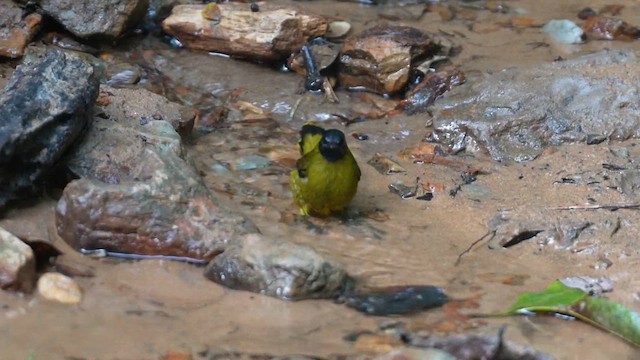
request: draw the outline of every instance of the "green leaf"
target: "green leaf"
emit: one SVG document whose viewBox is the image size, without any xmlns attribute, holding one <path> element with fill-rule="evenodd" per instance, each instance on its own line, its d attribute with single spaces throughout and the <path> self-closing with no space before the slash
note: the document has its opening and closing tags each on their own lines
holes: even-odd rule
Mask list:
<svg viewBox="0 0 640 360">
<path fill-rule="evenodd" d="M 590 296 L 581 290 L 568 287 L 556 280 L 542 292 L 535 292 L 523 293 L 508 310 L 494 315 L 503 316 L 527 313 L 559 313 L 571 316 L 612 333 L 628 341 L 636 346 L 640 346 L 640 314 L 620 304 L 613 302 L 609 299 Z"/>
<path fill-rule="evenodd" d="M 559 281 L 556 281 L 551 284 L 542 292 L 535 292 L 523 293 L 511 307 L 501 315 L 510 315 L 528 312 L 560 312 L 584 299 L 588 294 L 578 289 L 567 287 Z"/>
<path fill-rule="evenodd" d="M 640 346 L 640 314 L 631 310 L 623 305 L 613 302 L 608 299 L 589 296 L 584 300 L 573 306 L 571 310 L 576 314 L 576 317 L 617 335 L 637 346 Z"/>
</svg>

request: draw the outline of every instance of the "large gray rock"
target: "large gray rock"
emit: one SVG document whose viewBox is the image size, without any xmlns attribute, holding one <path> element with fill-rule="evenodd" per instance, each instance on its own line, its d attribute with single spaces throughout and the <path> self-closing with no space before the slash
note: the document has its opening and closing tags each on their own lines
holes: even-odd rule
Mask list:
<svg viewBox="0 0 640 360">
<path fill-rule="evenodd" d="M 621 140 L 640 136 L 640 93 L 638 85 L 640 81 L 640 66 L 634 53 L 614 51 L 605 51 L 569 61 L 563 61 L 532 68 L 509 68 L 478 81 L 470 80 L 467 85 L 456 87 L 433 107 L 436 136 L 440 141 L 451 142 L 453 146 L 489 152 L 494 159 L 524 161 L 535 158 L 548 146 L 610 138 Z"/>
<path fill-rule="evenodd" d="M 25 57 L 23 64 L 17 68 L 5 89 L 0 95 L 0 209 L 7 201 L 17 197 L 23 192 L 30 189 L 49 172 L 65 151 L 75 140 L 87 123 L 90 109 L 94 103 L 98 92 L 98 80 L 91 65 L 73 56 L 58 50 L 53 50 L 42 55 L 32 53 Z"/>
<path fill-rule="evenodd" d="M 149 4 L 149 0 L 103 0 L 99 1 L 81 0 L 38 0 L 39 4 L 46 14 L 50 16 L 59 22 L 68 30 L 77 36 L 82 37 L 87 37 L 97 35 L 112 37 L 117 37 L 123 35 L 125 31 L 137 22 L 144 16 Z"/>
<path fill-rule="evenodd" d="M 311 248 L 282 241 L 268 239 L 258 234 L 250 234 L 238 239 L 229 246 L 225 252 L 212 260 L 205 270 L 205 276 L 213 281 L 231 288 L 255 292 L 283 299 L 294 300 L 310 298 L 335 298 L 344 285 L 347 278 L 346 272 L 340 266 L 325 259 Z"/>
<path fill-rule="evenodd" d="M 224 250 L 228 241 L 239 235 L 257 231 L 254 225 L 244 217 L 219 208 L 194 168 L 185 159 L 180 137 L 173 127 L 180 128 L 193 114 L 186 111 L 176 111 L 180 107 L 144 90 L 119 90 L 105 87 L 87 133 L 66 159 L 69 168 L 80 180 L 72 181 L 65 189 L 56 209 L 56 221 L 60 236 L 76 249 L 103 249 L 114 252 L 154 255 L 184 256 L 198 259 L 209 260 Z M 174 127 L 168 121 L 155 119 L 173 120 Z"/>
<path fill-rule="evenodd" d="M 170 152 L 175 156 L 182 158 L 184 154 L 179 132 L 186 135 L 192 130 L 195 114 L 191 109 L 169 101 L 163 97 L 143 89 L 117 89 L 102 85 L 98 103 L 94 110 L 93 119 L 87 132 L 66 158 L 66 163 L 70 170 L 78 177 L 94 179 L 110 184 L 114 184 L 149 177 L 151 174 L 145 174 L 148 154 L 155 147 L 162 153 Z M 184 165 L 190 174 L 182 176 L 194 176 L 190 167 Z M 159 159 L 158 164 L 163 162 Z"/>
<path fill-rule="evenodd" d="M 33 288 L 35 280 L 35 273 L 36 267 L 35 258 L 32 249 L 25 243 L 11 233 L 0 227 L 0 289 L 11 290 L 25 292 L 30 292 Z"/>
<path fill-rule="evenodd" d="M 23 55 L 25 47 L 38 31 L 43 17 L 37 13 L 32 13 L 22 17 L 23 11 L 15 2 L 8 0 L 0 0 L 0 57 L 18 58 Z"/>
</svg>

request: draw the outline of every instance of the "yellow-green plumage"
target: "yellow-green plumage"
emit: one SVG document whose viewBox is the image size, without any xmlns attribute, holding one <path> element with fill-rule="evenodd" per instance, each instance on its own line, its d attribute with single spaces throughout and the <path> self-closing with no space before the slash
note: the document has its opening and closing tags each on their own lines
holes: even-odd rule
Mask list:
<svg viewBox="0 0 640 360">
<path fill-rule="evenodd" d="M 296 204 L 300 207 L 302 215 L 311 215 L 326 216 L 344 210 L 356 194 L 361 173 L 356 161 L 346 144 L 346 140 L 343 133 L 336 129 L 326 130 L 312 124 L 305 124 L 301 132 L 300 149 L 302 157 L 297 161 L 296 170 L 291 171 L 290 185 Z"/>
</svg>

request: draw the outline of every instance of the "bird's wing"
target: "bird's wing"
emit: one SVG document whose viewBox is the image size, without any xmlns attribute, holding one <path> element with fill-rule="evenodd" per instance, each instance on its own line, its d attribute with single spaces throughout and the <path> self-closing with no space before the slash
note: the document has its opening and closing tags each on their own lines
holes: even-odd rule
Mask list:
<svg viewBox="0 0 640 360">
<path fill-rule="evenodd" d="M 302 179 L 307 177 L 307 171 L 308 165 L 309 165 L 312 158 L 311 154 L 308 153 L 297 160 L 296 165 L 299 177 Z"/>
<path fill-rule="evenodd" d="M 299 143 L 301 155 L 304 155 L 310 152 L 318 146 L 318 144 L 321 140 L 325 130 L 323 128 L 318 126 L 311 123 L 306 123 L 302 128 L 300 132 L 300 141 Z"/>
</svg>

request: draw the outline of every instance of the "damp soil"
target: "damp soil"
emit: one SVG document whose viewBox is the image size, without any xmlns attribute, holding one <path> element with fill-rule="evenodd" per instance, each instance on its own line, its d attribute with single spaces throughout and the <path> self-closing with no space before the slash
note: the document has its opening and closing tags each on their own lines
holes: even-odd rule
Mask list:
<svg viewBox="0 0 640 360">
<path fill-rule="evenodd" d="M 266 66 L 172 48 L 154 39 L 133 39 L 127 48 L 113 50 L 113 55 L 130 62 L 142 58 L 180 89 L 172 97 L 205 113 L 212 106 L 201 101 L 207 94 L 240 91 L 237 100 L 246 101 L 270 114 L 253 120 L 198 124 L 186 146 L 193 161 L 224 206 L 248 215 L 265 235 L 311 246 L 322 254 L 343 264 L 349 273 L 371 287 L 425 284 L 441 286 L 454 299 L 474 298 L 478 306 L 468 312 L 494 312 L 505 308 L 522 292 L 540 290 L 556 279 L 571 276 L 607 276 L 616 282 L 611 298 L 636 310 L 640 309 L 639 249 L 640 215 L 637 210 L 559 210 L 561 206 L 629 203 L 638 200 L 614 186 L 621 170 L 603 169 L 603 164 L 623 165 L 640 154 L 640 141 L 605 142 L 595 145 L 576 144 L 550 148 L 533 161 L 522 163 L 496 163 L 488 157 L 459 154 L 442 163 L 417 163 L 399 153 L 422 143 L 429 130 L 430 115 L 398 116 L 346 125 L 324 114 L 339 113 L 361 100 L 362 94 L 339 91 L 340 105 L 324 103 L 322 95 L 304 94 L 302 77 Z M 639 350 L 609 334 L 580 322 L 546 317 L 520 317 L 463 321 L 450 328 L 435 327 L 447 315 L 438 309 L 406 316 L 371 317 L 327 300 L 287 302 L 256 294 L 226 289 L 203 278 L 201 267 L 173 261 L 127 261 L 82 257 L 55 235 L 53 220 L 56 192 L 4 214 L 0 225 L 25 237 L 51 239 L 69 265 L 92 272 L 92 277 L 76 277 L 85 295 L 80 305 L 68 306 L 47 302 L 36 295 L 0 294 L 0 359 L 156 359 L 169 352 L 191 353 L 196 359 L 227 352 L 280 355 L 300 354 L 323 357 L 372 351 L 344 339 L 351 333 L 374 330 L 391 322 L 401 322 L 414 332 L 460 332 L 494 335 L 502 325 L 508 325 L 506 339 L 528 345 L 562 359 L 637 359 Z M 536 27 L 518 28 L 503 26 L 508 16 L 483 10 L 467 9 L 476 19 L 444 21 L 435 13 L 427 13 L 420 19 L 393 22 L 450 35 L 463 51 L 451 60 L 466 73 L 498 71 L 505 67 L 547 64 L 557 57 L 572 58 L 606 48 L 635 50 L 637 42 L 590 42 L 583 45 L 557 46 Z M 301 218 L 288 190 L 288 174 L 297 157 L 297 132 L 305 121 L 327 119 L 322 124 L 344 130 L 363 173 L 358 192 L 346 215 L 327 219 Z M 523 223 L 535 218 L 536 226 L 555 228 L 567 222 L 592 224 L 572 244 L 563 244 L 540 235 L 505 248 L 484 239 L 460 257 L 472 244 L 490 231 L 491 220 L 501 213 Z M 357 31 L 381 22 L 377 8 L 348 3 L 317 1 L 297 4 L 322 14 L 347 18 Z M 554 18 L 575 18 L 585 1 L 522 0 L 505 2 L 512 8 L 521 8 L 540 25 Z M 434 189 L 432 200 L 403 199 L 389 190 L 389 184 L 400 181 L 411 187 L 418 182 Z M 366 162 L 378 152 L 398 162 L 407 173 L 382 175 Z M 266 166 L 243 171 L 238 161 L 257 154 L 270 161 Z M 629 1 L 621 17 L 632 24 L 640 23 L 638 4 Z M 481 170 L 475 182 L 465 185 L 461 175 L 467 168 Z M 597 8 L 606 3 L 594 0 L 587 5 Z M 353 135 L 367 135 L 367 140 L 357 140 Z M 454 198 L 449 192 L 461 185 Z"/>
</svg>

